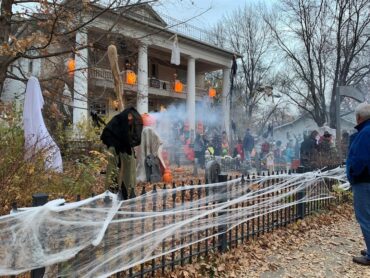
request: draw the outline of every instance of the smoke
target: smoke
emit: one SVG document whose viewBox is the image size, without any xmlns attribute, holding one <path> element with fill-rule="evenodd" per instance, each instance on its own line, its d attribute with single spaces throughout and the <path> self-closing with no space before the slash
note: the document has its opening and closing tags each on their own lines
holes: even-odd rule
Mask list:
<svg viewBox="0 0 370 278">
<path fill-rule="evenodd" d="M 188 130 L 188 115 L 186 105 L 186 103 L 181 103 L 177 104 L 172 104 L 167 107 L 163 107 L 160 112 L 151 112 L 150 115 L 155 118 L 156 122 L 155 130 L 159 135 L 162 141 L 168 144 L 178 143 L 181 138 L 177 137 Z M 204 98 L 196 104 L 196 121 L 194 133 L 198 132 L 206 134 L 217 132 L 220 133 L 224 130 L 224 118 L 223 118 L 221 106 L 213 103 L 208 98 Z"/>
</svg>

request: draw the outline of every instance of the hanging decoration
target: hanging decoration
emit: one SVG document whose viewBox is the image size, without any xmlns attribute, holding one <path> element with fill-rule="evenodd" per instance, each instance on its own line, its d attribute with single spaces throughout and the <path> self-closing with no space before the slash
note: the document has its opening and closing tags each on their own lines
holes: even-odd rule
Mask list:
<svg viewBox="0 0 370 278">
<path fill-rule="evenodd" d="M 156 120 L 153 116 L 148 113 L 143 113 L 141 116 L 143 120 L 143 125 L 146 126 L 155 126 L 156 124 Z"/>
<path fill-rule="evenodd" d="M 113 100 L 112 103 L 112 108 L 116 111 L 118 111 L 119 107 L 119 101 L 117 100 Z"/>
<path fill-rule="evenodd" d="M 171 64 L 178 65 L 180 65 L 180 49 L 179 47 L 177 34 L 176 34 L 172 37 L 174 37 L 173 46 L 172 44 L 171 60 Z"/>
<path fill-rule="evenodd" d="M 215 97 L 217 93 L 215 88 L 211 87 L 209 89 L 209 96 L 210 98 L 214 98 Z"/>
<path fill-rule="evenodd" d="M 183 91 L 183 85 L 181 81 L 179 80 L 175 80 L 174 85 L 174 91 L 177 93 L 182 93 Z"/>
<path fill-rule="evenodd" d="M 68 59 L 67 64 L 68 73 L 70 76 L 74 76 L 73 75 L 75 71 L 75 60 L 73 58 L 69 58 L 71 59 Z"/>
<path fill-rule="evenodd" d="M 133 85 L 135 85 L 137 80 L 137 77 L 134 71 L 131 70 L 127 70 L 126 73 L 126 84 Z"/>
</svg>

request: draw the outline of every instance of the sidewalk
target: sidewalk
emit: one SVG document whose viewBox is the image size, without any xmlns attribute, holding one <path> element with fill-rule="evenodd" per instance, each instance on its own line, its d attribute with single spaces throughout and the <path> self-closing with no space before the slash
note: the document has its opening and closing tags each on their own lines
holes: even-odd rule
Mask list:
<svg viewBox="0 0 370 278">
<path fill-rule="evenodd" d="M 359 255 L 360 250 L 364 247 L 360 229 L 354 218 L 353 213 L 345 215 L 336 216 L 337 220 L 330 224 L 311 229 L 305 232 L 300 238 L 295 235 L 290 236 L 286 241 L 286 246 L 281 246 L 275 250 L 266 250 L 265 259 L 260 260 L 256 259 L 256 265 L 251 264 L 250 266 L 242 267 L 240 277 L 259 277 L 264 278 L 297 277 L 323 277 L 327 278 L 336 277 L 370 277 L 370 267 L 365 267 L 352 263 L 352 256 Z M 262 264 L 262 268 L 256 267 L 260 261 Z"/>
<path fill-rule="evenodd" d="M 370 278 L 370 267 L 362 266 L 352 263 L 352 256 L 359 255 L 364 246 L 359 226 L 354 218 L 352 205 L 346 204 L 338 207 L 334 210 L 310 217 L 307 217 L 302 221 L 264 235 L 253 241 L 244 243 L 222 255 L 216 254 L 205 260 L 181 267 L 167 276 L 173 278 L 213 277 L 250 278 L 258 277 L 263 278 L 298 278 L 302 277 L 349 278 Z"/>
</svg>

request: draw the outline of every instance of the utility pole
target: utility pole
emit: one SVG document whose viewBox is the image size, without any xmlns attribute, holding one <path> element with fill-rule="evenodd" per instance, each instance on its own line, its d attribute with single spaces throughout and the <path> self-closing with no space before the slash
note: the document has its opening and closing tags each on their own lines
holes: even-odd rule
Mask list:
<svg viewBox="0 0 370 278">
<path fill-rule="evenodd" d="M 339 160 L 342 161 L 341 139 L 341 126 L 340 119 L 341 121 L 340 110 L 340 102 L 341 104 L 340 97 L 342 96 L 351 98 L 361 103 L 365 101 L 364 95 L 361 91 L 361 90 L 355 87 L 351 86 L 338 86 L 336 89 L 336 139 L 338 152 Z"/>
</svg>

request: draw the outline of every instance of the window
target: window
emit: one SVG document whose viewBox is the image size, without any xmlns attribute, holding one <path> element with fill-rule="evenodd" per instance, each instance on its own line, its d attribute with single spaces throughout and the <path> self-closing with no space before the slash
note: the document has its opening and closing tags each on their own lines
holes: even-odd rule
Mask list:
<svg viewBox="0 0 370 278">
<path fill-rule="evenodd" d="M 151 65 L 151 77 L 157 78 L 158 77 L 157 74 L 157 65 L 153 63 Z"/>
<path fill-rule="evenodd" d="M 91 111 L 95 111 L 98 115 L 107 115 L 107 105 L 106 103 L 98 102 L 94 102 L 96 103 L 91 103 L 90 108 Z"/>
</svg>

